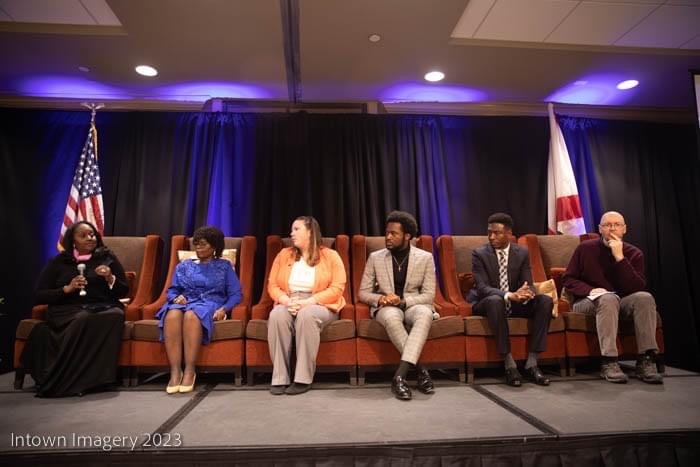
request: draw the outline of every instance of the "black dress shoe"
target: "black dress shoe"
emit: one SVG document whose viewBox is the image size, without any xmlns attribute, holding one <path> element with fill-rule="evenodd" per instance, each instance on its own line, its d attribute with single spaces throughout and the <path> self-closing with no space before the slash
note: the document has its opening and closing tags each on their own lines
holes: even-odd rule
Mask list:
<svg viewBox="0 0 700 467">
<path fill-rule="evenodd" d="M 430 394 L 434 393 L 434 385 L 432 380 L 427 370 L 419 370 L 417 378 L 417 389 L 424 394 Z"/>
<path fill-rule="evenodd" d="M 534 366 L 529 368 L 525 368 L 524 373 L 525 371 L 525 377 L 529 380 L 534 382 L 538 385 L 544 386 L 548 386 L 550 383 L 550 381 L 542 372 L 537 366 Z"/>
<path fill-rule="evenodd" d="M 514 387 L 520 387 L 522 383 L 522 378 L 520 374 L 516 368 L 508 368 L 505 370 L 506 382 L 507 384 Z"/>
<path fill-rule="evenodd" d="M 392 381 L 391 390 L 397 399 L 402 400 L 412 400 L 412 394 L 403 377 L 399 376 L 395 376 Z"/>
<path fill-rule="evenodd" d="M 285 390 L 285 394 L 290 395 L 295 395 L 302 394 L 310 390 L 311 388 L 311 384 L 295 383 L 297 382 L 295 382 Z"/>
<path fill-rule="evenodd" d="M 284 394 L 287 387 L 286 385 L 271 385 L 270 388 L 270 393 L 273 395 L 282 395 Z"/>
</svg>

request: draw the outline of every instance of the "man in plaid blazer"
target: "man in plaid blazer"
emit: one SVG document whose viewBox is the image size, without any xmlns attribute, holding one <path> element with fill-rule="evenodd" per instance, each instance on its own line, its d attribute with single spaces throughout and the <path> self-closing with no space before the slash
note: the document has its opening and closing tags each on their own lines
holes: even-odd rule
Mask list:
<svg viewBox="0 0 700 467">
<path fill-rule="evenodd" d="M 432 254 L 410 245 L 411 238 L 416 237 L 418 228 L 415 218 L 410 213 L 395 211 L 389 214 L 385 226 L 385 242 L 386 248 L 372 253 L 369 257 L 365 267 L 359 291 L 359 299 L 370 306 L 370 313 L 377 321 L 384 326 L 392 342 L 401 354 L 401 361 L 392 381 L 392 392 L 399 400 L 411 400 L 412 394 L 405 380 L 409 366 L 416 366 L 418 371 L 417 389 L 426 394 L 434 393 L 434 385 L 427 370 L 418 361 L 430 329 L 432 320 L 439 317 L 434 308 L 436 281 L 435 269 Z"/>
</svg>

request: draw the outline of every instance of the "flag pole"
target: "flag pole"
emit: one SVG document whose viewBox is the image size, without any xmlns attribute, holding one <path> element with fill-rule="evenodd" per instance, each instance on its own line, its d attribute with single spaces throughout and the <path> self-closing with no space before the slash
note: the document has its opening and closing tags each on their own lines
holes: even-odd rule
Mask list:
<svg viewBox="0 0 700 467">
<path fill-rule="evenodd" d="M 60 232 L 58 244 L 58 249 L 62 252 L 61 242 L 66 231 L 72 224 L 80 220 L 90 221 L 101 234 L 104 230 L 104 211 L 101 188 L 101 183 L 97 161 L 98 157 L 97 144 L 97 131 L 95 123 L 96 111 L 106 106 L 102 103 L 92 103 L 84 102 L 80 104 L 91 111 L 91 120 L 87 139 L 83 147 L 78 165 L 72 182 Z"/>
<path fill-rule="evenodd" d="M 94 125 L 95 119 L 96 111 L 105 107 L 105 103 L 103 103 L 82 102 L 81 106 L 85 107 L 90 110 L 91 110 L 91 125 Z"/>
<path fill-rule="evenodd" d="M 102 103 L 84 102 L 80 104 L 91 111 L 91 119 L 90 123 L 91 127 L 91 131 L 93 135 L 95 150 L 95 158 L 98 159 L 97 142 L 97 131 L 95 123 L 95 118 L 97 110 L 104 108 L 106 104 Z"/>
</svg>

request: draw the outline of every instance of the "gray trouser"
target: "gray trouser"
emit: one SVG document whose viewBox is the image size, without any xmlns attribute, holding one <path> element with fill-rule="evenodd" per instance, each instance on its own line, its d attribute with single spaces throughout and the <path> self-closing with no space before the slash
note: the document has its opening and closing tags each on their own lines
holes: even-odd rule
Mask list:
<svg viewBox="0 0 700 467">
<path fill-rule="evenodd" d="M 316 359 L 320 343 L 320 333 L 327 324 L 338 319 L 338 314 L 321 305 L 311 305 L 300 309 L 295 317 L 289 313 L 286 306 L 279 304 L 271 310 L 268 322 L 268 343 L 270 355 L 273 364 L 272 385 L 288 385 L 290 381 L 290 374 L 292 343 L 292 336 L 295 336 L 296 356 L 296 365 L 294 373 L 294 381 L 299 383 L 308 384 L 312 383 L 316 367 Z"/>
<path fill-rule="evenodd" d="M 605 294 L 593 301 L 587 298 L 577 300 L 573 306 L 573 311 L 588 314 L 595 314 L 597 331 L 602 356 L 614 357 L 618 355 L 616 343 L 619 319 L 631 317 L 634 321 L 636 341 L 639 355 L 649 350 L 659 350 L 655 339 L 657 323 L 656 305 L 653 297 L 650 293 L 641 291 L 631 294 L 621 299 L 615 294 Z"/>
<path fill-rule="evenodd" d="M 397 307 L 389 306 L 383 307 L 378 310 L 375 315 L 375 319 L 384 327 L 391 341 L 401 354 L 401 360 L 414 364 L 417 363 L 431 327 L 433 319 L 433 312 L 428 306 L 419 304 L 409 307 L 404 311 Z"/>
</svg>

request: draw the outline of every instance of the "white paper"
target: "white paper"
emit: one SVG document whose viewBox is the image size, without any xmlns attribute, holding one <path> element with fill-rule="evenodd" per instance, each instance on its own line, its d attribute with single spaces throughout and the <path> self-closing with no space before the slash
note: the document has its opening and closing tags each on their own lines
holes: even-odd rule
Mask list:
<svg viewBox="0 0 700 467">
<path fill-rule="evenodd" d="M 613 291 L 604 291 L 606 292 L 592 293 L 587 296 L 587 298 L 593 301 L 600 297 L 600 296 L 608 294 L 614 294 L 617 292 Z"/>
</svg>

